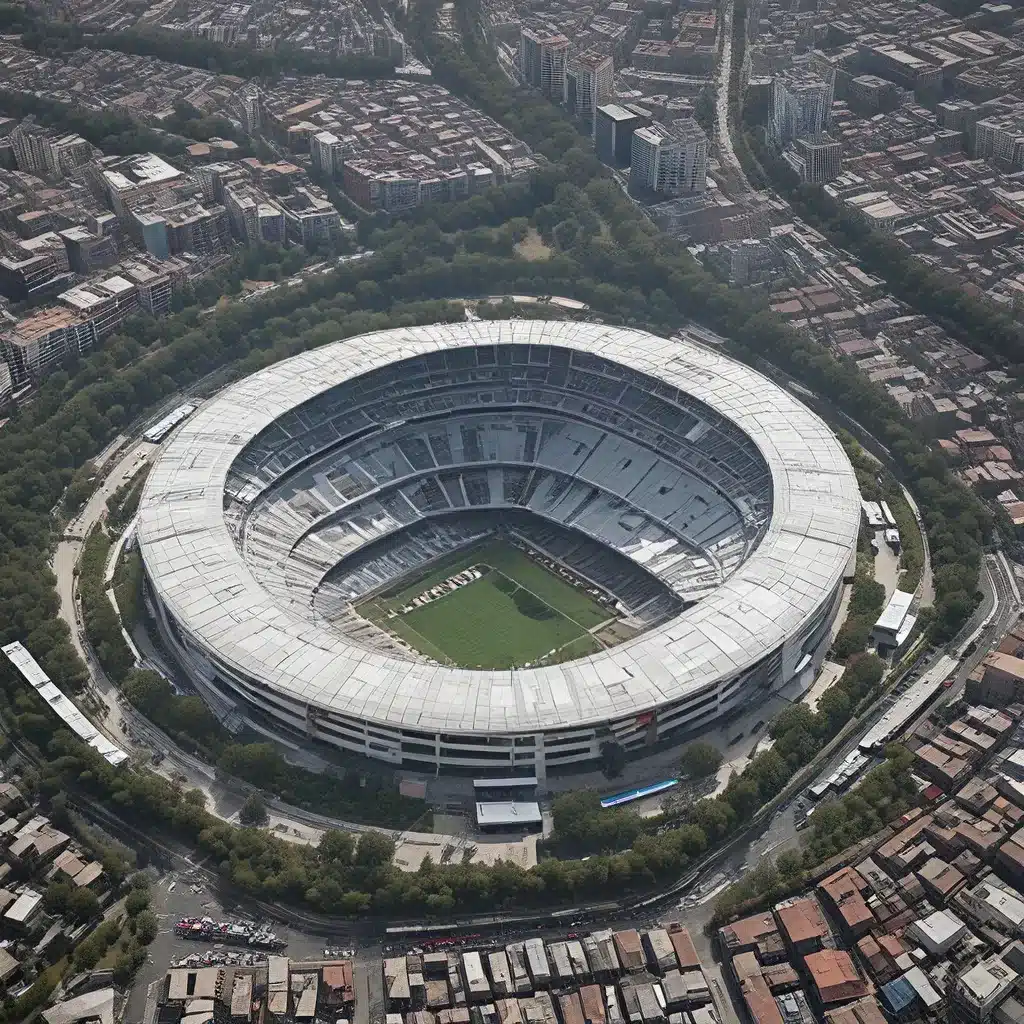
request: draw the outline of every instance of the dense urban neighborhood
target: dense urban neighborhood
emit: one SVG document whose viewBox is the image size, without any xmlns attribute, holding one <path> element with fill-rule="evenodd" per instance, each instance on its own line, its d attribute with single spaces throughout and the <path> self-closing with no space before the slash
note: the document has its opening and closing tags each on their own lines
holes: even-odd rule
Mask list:
<svg viewBox="0 0 1024 1024">
<path fill-rule="evenodd" d="M 0 4 L 0 1024 L 778 1024 L 1024 1022 L 1024 10 L 1009 3 L 812 0 L 346 0 L 342 4 L 46 2 Z"/>
</svg>

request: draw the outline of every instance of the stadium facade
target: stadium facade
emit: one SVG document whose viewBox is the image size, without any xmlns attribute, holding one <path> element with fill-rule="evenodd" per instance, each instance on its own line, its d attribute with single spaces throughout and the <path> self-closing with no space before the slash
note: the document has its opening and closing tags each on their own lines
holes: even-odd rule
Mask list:
<svg viewBox="0 0 1024 1024">
<path fill-rule="evenodd" d="M 260 371 L 205 403 L 167 444 L 146 483 L 137 530 L 150 595 L 166 633 L 214 711 L 269 720 L 293 738 L 316 740 L 414 770 L 537 774 L 591 764 L 612 739 L 636 756 L 665 740 L 704 729 L 795 679 L 809 684 L 824 655 L 855 556 L 860 513 L 856 479 L 838 439 L 816 415 L 760 374 L 701 345 L 591 323 L 492 321 L 390 330 L 323 346 Z M 613 597 L 636 636 L 583 659 L 495 672 L 433 663 L 357 613 L 358 601 L 501 525 Z"/>
</svg>

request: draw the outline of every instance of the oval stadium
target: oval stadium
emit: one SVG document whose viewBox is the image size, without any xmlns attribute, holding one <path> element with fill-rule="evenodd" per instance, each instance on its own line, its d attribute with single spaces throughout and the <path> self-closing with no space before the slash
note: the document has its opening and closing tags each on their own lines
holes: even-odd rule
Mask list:
<svg viewBox="0 0 1024 1024">
<path fill-rule="evenodd" d="M 163 634 L 218 717 L 261 724 L 296 742 L 318 741 L 415 771 L 537 775 L 593 766 L 603 744 L 615 740 L 631 757 L 702 731 L 795 680 L 808 686 L 824 657 L 856 551 L 860 509 L 855 475 L 840 444 L 822 420 L 765 377 L 703 345 L 599 324 L 516 320 L 444 324 L 379 332 L 315 349 L 260 371 L 207 401 L 166 444 L 147 481 L 136 528 L 148 589 Z"/>
</svg>

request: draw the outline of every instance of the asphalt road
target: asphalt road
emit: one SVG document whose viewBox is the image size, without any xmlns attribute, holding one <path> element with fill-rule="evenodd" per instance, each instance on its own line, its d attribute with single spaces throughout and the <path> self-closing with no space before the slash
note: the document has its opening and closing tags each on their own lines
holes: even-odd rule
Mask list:
<svg viewBox="0 0 1024 1024">
<path fill-rule="evenodd" d="M 983 598 L 964 631 L 965 635 L 981 630 L 975 652 L 962 660 L 953 675 L 955 681 L 952 687 L 939 693 L 935 700 L 925 708 L 915 722 L 933 711 L 937 706 L 958 698 L 962 695 L 967 677 L 980 660 L 1004 636 L 1019 614 L 1019 607 L 1006 580 L 1006 573 L 1002 566 L 992 555 L 986 559 L 980 582 Z M 851 738 L 825 762 L 815 781 L 821 781 L 833 772 L 844 758 L 857 746 L 864 735 L 877 721 L 883 710 L 881 706 L 877 711 L 864 718 Z M 943 651 L 936 651 L 921 660 L 912 672 L 912 679 L 919 678 L 932 669 L 943 655 Z"/>
<path fill-rule="evenodd" d="M 127 453 L 118 460 L 76 518 L 67 524 L 51 564 L 56 577 L 60 606 L 59 615 L 68 625 L 74 647 L 89 669 L 93 691 L 106 709 L 104 721 L 93 721 L 114 743 L 128 750 L 132 750 L 132 744 L 121 727 L 117 704 L 117 690 L 92 657 L 81 630 L 77 606 L 77 579 L 75 571 L 86 537 L 105 513 L 107 502 L 114 492 L 140 470 L 157 446 L 141 441 L 129 446 Z"/>
<path fill-rule="evenodd" d="M 139 469 L 156 446 L 143 442 L 130 446 L 127 453 L 118 461 L 93 494 L 79 514 L 66 527 L 63 537 L 59 543 L 51 566 L 57 577 L 57 585 L 60 598 L 60 617 L 68 624 L 76 650 L 85 661 L 87 654 L 80 634 L 75 608 L 75 567 L 81 554 L 85 538 L 104 513 L 108 499 L 127 480 L 126 473 Z"/>
<path fill-rule="evenodd" d="M 725 0 L 720 12 L 720 56 L 718 64 L 716 91 L 716 124 L 715 141 L 719 157 L 723 164 L 727 165 L 740 182 L 746 184 L 746 179 L 733 147 L 728 121 L 729 91 L 732 62 L 732 38 L 734 15 L 734 0 Z"/>
</svg>

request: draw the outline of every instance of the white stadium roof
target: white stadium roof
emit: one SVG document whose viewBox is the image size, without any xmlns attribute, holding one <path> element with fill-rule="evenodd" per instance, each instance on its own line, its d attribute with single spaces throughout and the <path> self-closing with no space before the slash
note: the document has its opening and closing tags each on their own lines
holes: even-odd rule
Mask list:
<svg viewBox="0 0 1024 1024">
<path fill-rule="evenodd" d="M 115 767 L 128 759 L 128 755 L 98 731 L 80 710 L 50 679 L 24 646 L 17 641 L 0 648 L 23 677 L 58 716 L 80 739 L 89 745 Z"/>
<path fill-rule="evenodd" d="M 358 337 L 309 351 L 254 374 L 204 404 L 171 441 L 148 477 L 137 532 L 150 580 L 162 602 L 188 632 L 227 666 L 299 699 L 356 718 L 400 728 L 479 733 L 518 733 L 601 722 L 649 711 L 753 666 L 809 623 L 843 577 L 856 543 L 861 504 L 853 470 L 832 431 L 802 404 L 754 370 L 693 343 L 660 338 L 640 331 L 571 322 L 491 321 L 397 329 Z M 255 435 L 288 411 L 332 387 L 396 361 L 446 349 L 493 344 L 553 345 L 588 352 L 673 384 L 735 423 L 758 447 L 772 474 L 772 521 L 756 550 L 718 589 L 680 615 L 616 647 L 571 663 L 494 673 L 399 660 L 356 644 L 323 622 L 311 621 L 308 607 L 272 597 L 255 578 L 233 541 L 223 511 L 225 483 L 232 462 Z"/>
</svg>

